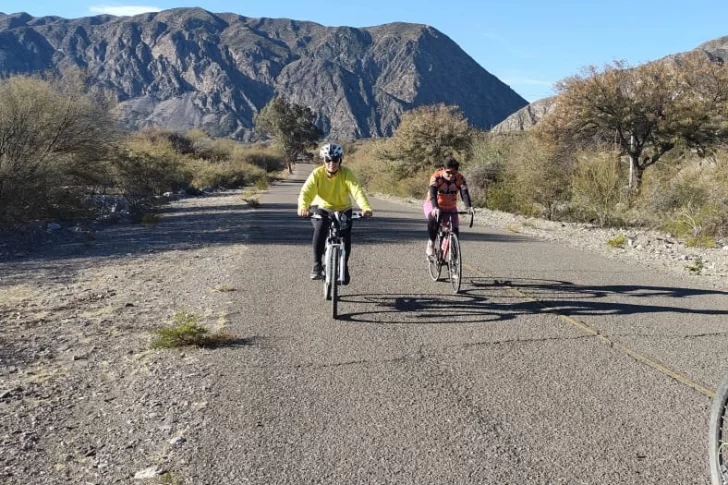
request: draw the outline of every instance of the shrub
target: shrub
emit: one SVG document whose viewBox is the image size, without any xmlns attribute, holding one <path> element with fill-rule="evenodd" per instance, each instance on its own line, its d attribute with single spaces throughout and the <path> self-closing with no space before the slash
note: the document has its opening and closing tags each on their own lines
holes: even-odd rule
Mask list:
<svg viewBox="0 0 728 485">
<path fill-rule="evenodd" d="M 71 73 L 66 76 L 47 79 L 24 76 L 16 76 L 0 80 L 0 221 L 17 222 L 62 215 L 68 210 L 73 211 L 81 207 L 81 193 L 83 188 L 108 178 L 100 172 L 107 166 L 102 163 L 114 140 L 115 128 L 108 111 L 110 104 L 97 93 L 91 91 L 80 76 Z"/>
<path fill-rule="evenodd" d="M 573 192 L 572 203 L 575 210 L 588 220 L 594 220 L 603 227 L 617 220 L 619 212 L 619 204 L 626 198 L 623 189 L 624 182 L 619 172 L 618 159 L 616 152 L 601 152 L 579 154 L 572 187 Z"/>
<path fill-rule="evenodd" d="M 613 238 L 612 238 L 607 241 L 607 245 L 608 245 L 615 248 L 623 248 L 624 246 L 627 242 L 627 237 L 622 234 L 618 234 L 618 235 Z"/>
<path fill-rule="evenodd" d="M 178 311 L 174 317 L 174 326 L 156 329 L 154 332 L 157 336 L 152 342 L 151 347 L 156 349 L 163 348 L 172 348 L 191 345 L 202 346 L 206 344 L 208 340 L 208 330 L 200 325 L 197 316 L 186 311 Z"/>
</svg>

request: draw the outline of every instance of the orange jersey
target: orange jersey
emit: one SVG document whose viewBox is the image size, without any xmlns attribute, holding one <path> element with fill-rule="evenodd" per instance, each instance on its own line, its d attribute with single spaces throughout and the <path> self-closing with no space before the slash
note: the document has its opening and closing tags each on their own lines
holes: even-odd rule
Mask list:
<svg viewBox="0 0 728 485">
<path fill-rule="evenodd" d="M 453 181 L 448 180 L 445 173 L 446 169 L 442 167 L 431 176 L 429 186 L 433 186 L 437 188 L 437 205 L 442 209 L 456 209 L 458 193 L 465 187 L 467 190 L 466 182 L 463 176 L 458 172 L 455 176 Z M 429 187 L 428 193 L 425 200 L 430 200 Z"/>
</svg>

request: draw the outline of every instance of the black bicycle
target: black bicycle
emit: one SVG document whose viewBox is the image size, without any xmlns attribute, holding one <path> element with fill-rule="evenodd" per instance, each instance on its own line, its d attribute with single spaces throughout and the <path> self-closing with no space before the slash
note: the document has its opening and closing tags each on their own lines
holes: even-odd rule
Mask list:
<svg viewBox="0 0 728 485">
<path fill-rule="evenodd" d="M 343 211 L 328 211 L 329 226 L 329 230 L 326 243 L 323 262 L 324 268 L 324 298 L 332 302 L 332 315 L 333 319 L 338 319 L 339 286 L 344 283 L 346 271 L 346 251 L 343 237 L 340 230 L 350 227 L 352 219 L 364 218 L 361 213 L 355 212 L 350 217 Z M 325 217 L 319 214 L 313 214 L 309 217 L 316 219 L 324 219 Z"/>
<path fill-rule="evenodd" d="M 450 283 L 454 292 L 458 293 L 461 285 L 462 267 L 462 263 L 461 250 L 458 235 L 453 231 L 452 224 L 452 218 L 447 217 L 444 223 L 440 213 L 437 220 L 439 225 L 437 234 L 434 245 L 434 251 L 432 255 L 428 257 L 428 269 L 430 277 L 434 281 L 438 281 L 440 276 L 442 266 L 447 265 L 449 278 Z M 474 213 L 470 212 L 470 216 L 469 228 L 473 225 Z M 467 214 L 467 211 L 459 211 L 458 214 Z"/>
<path fill-rule="evenodd" d="M 715 485 L 728 485 L 728 371 L 723 378 L 716 392 L 712 405 L 709 426 L 709 456 L 712 484 Z"/>
</svg>

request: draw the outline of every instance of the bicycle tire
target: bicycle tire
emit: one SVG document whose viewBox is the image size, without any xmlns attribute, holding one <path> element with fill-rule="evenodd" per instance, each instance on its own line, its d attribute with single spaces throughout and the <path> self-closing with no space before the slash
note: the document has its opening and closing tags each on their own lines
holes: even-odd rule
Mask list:
<svg viewBox="0 0 728 485">
<path fill-rule="evenodd" d="M 454 233 L 449 234 L 450 240 L 448 254 L 448 272 L 451 285 L 455 293 L 459 292 L 461 284 L 462 268 L 462 264 L 459 240 L 457 235 Z"/>
<path fill-rule="evenodd" d="M 331 292 L 332 282 L 334 277 L 331 275 L 330 270 L 332 267 L 330 260 L 332 251 L 332 246 L 327 245 L 324 255 L 324 296 L 325 300 L 331 300 Z"/>
<path fill-rule="evenodd" d="M 435 238 L 434 247 L 434 251 L 432 255 L 427 257 L 428 261 L 428 270 L 430 277 L 433 281 L 438 281 L 441 271 L 440 241 L 439 235 Z"/>
<path fill-rule="evenodd" d="M 709 425 L 709 456 L 712 485 L 728 485 L 728 371 L 720 383 L 712 404 Z"/>
<path fill-rule="evenodd" d="M 333 319 L 337 319 L 338 305 L 338 292 L 340 281 L 339 283 L 340 263 L 339 259 L 340 251 L 340 246 L 333 246 L 331 251 L 332 255 L 331 257 L 332 271 L 331 291 L 332 311 L 332 315 Z"/>
</svg>

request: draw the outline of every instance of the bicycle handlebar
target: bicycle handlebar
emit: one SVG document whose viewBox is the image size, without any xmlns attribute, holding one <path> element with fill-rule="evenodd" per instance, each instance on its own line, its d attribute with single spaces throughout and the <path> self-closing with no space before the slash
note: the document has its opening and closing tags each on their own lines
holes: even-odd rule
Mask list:
<svg viewBox="0 0 728 485">
<path fill-rule="evenodd" d="M 369 217 L 364 217 L 361 212 L 353 212 L 351 218 L 352 219 L 366 219 Z M 306 218 L 315 219 L 323 219 L 324 217 L 317 213 L 312 213 Z"/>
<path fill-rule="evenodd" d="M 474 220 L 474 210 L 473 212 L 467 211 L 457 211 L 458 214 L 470 214 L 470 217 L 469 228 L 472 228 Z M 436 220 L 439 224 L 442 212 L 441 211 L 436 219 Z"/>
</svg>

